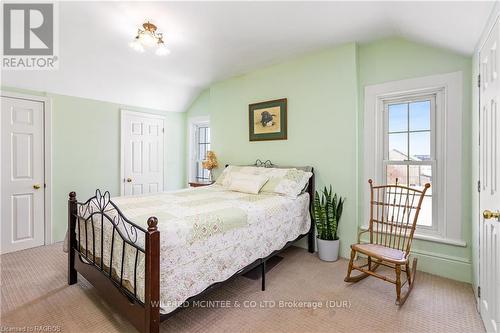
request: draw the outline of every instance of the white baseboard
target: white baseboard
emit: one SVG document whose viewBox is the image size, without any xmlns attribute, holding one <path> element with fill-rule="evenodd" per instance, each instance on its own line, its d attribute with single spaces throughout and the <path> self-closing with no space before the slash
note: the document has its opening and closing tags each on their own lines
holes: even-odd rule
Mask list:
<svg viewBox="0 0 500 333">
<path fill-rule="evenodd" d="M 412 251 L 411 256 L 418 258 L 418 265 L 417 270 L 451 279 L 468 283 L 472 283 L 472 265 L 470 259 L 442 254 L 438 253 L 419 250 Z M 301 239 L 294 244 L 295 246 L 307 249 L 307 239 Z M 345 260 L 350 258 L 344 256 Z"/>
</svg>

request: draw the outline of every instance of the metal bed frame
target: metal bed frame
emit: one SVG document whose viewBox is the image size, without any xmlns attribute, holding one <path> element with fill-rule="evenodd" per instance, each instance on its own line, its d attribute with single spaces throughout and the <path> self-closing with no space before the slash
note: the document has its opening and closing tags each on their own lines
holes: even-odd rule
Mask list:
<svg viewBox="0 0 500 333">
<path fill-rule="evenodd" d="M 159 333 L 159 323 L 185 307 L 179 307 L 170 313 L 160 315 L 160 233 L 157 228 L 158 220 L 154 215 L 147 220 L 148 228 L 143 228 L 127 219 L 117 206 L 110 199 L 110 193 L 96 190 L 96 195 L 83 202 L 77 201 L 75 192 L 69 192 L 68 209 L 69 249 L 68 254 L 68 285 L 76 284 L 78 273 L 93 285 L 102 297 L 124 316 L 141 332 Z M 207 293 L 233 279 L 259 266 L 261 267 L 261 290 L 265 290 L 266 261 L 270 258 L 286 249 L 296 241 L 307 236 L 308 242 L 308 251 L 313 254 L 315 250 L 314 236 L 315 232 L 313 219 L 311 215 L 311 225 L 309 231 L 286 243 L 284 247 L 279 250 L 273 252 L 264 258 L 257 259 L 224 281 L 214 283 L 198 294 L 191 297 L 184 302 L 188 304 L 201 298 Z M 130 247 L 135 255 L 133 292 L 130 287 L 125 286 L 123 276 L 126 247 Z M 139 254 L 145 257 L 144 274 L 145 281 L 144 298 L 142 302 L 137 293 L 136 284 Z M 107 222 L 112 230 L 109 268 L 104 263 L 104 227 Z M 113 270 L 113 253 L 115 245 L 115 237 L 119 237 L 122 241 L 120 272 Z M 310 169 L 313 173 L 307 186 L 307 192 L 310 197 L 310 206 L 312 205 L 314 193 L 314 170 Z M 274 167 L 270 160 L 263 161 L 257 160 L 254 166 L 265 167 Z M 96 256 L 96 235 L 100 231 L 100 256 Z M 85 236 L 85 248 L 79 245 Z M 88 245 L 92 236 L 91 253 Z M 84 223 L 83 231 L 85 235 L 82 235 L 82 223 Z M 96 232 L 96 226 L 101 228 Z"/>
</svg>

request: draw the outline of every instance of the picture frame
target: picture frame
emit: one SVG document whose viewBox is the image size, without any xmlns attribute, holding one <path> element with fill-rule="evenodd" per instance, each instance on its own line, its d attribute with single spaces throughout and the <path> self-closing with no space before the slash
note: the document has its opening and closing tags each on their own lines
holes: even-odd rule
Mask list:
<svg viewBox="0 0 500 333">
<path fill-rule="evenodd" d="M 285 98 L 250 104 L 249 107 L 249 141 L 285 140 L 287 140 L 287 99 Z"/>
</svg>

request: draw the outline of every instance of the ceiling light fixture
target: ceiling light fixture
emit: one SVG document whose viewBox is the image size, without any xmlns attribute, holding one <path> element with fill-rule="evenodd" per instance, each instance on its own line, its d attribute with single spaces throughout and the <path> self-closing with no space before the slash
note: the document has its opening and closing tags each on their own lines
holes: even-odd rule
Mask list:
<svg viewBox="0 0 500 333">
<path fill-rule="evenodd" d="M 129 44 L 131 48 L 141 53 L 145 51 L 145 47 L 156 47 L 155 54 L 161 56 L 166 55 L 170 53 L 163 40 L 163 34 L 158 32 L 156 25 L 148 21 L 142 25 L 143 29 L 139 28 L 137 35 L 131 43 Z"/>
</svg>

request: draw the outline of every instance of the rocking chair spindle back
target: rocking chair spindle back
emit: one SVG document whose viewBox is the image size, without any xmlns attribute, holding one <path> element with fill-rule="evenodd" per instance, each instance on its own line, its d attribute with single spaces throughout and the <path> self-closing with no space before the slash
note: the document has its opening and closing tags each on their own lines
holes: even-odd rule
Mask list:
<svg viewBox="0 0 500 333">
<path fill-rule="evenodd" d="M 400 185 L 396 178 L 396 184 L 375 186 L 370 178 L 370 218 L 368 230 L 361 232 L 358 237 L 358 243 L 351 245 L 351 257 L 345 282 L 357 282 L 371 275 L 396 285 L 396 291 L 397 295 L 396 304 L 401 305 L 405 302 L 414 284 L 417 260 L 413 259 L 413 266 L 410 270 L 409 254 L 423 200 L 431 184 L 425 184 L 422 190 Z M 396 274 L 395 279 L 375 272 L 380 265 L 387 266 L 394 269 Z M 357 252 L 367 256 L 367 264 L 359 266 L 353 263 Z M 369 231 L 369 243 L 360 243 L 360 235 Z M 408 282 L 408 291 L 401 297 L 401 287 Z M 351 277 L 352 270 L 357 270 L 363 272 L 357 276 Z M 407 278 L 405 282 L 401 283 L 401 272 L 405 272 Z"/>
<path fill-rule="evenodd" d="M 408 254 L 410 250 L 423 199 L 430 184 L 426 184 L 423 190 L 420 190 L 399 185 L 396 178 L 396 185 L 388 185 L 374 186 L 372 179 L 369 180 L 371 195 L 370 206 L 370 222 L 369 226 L 370 238 L 370 243 L 400 250 Z"/>
</svg>

